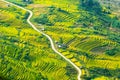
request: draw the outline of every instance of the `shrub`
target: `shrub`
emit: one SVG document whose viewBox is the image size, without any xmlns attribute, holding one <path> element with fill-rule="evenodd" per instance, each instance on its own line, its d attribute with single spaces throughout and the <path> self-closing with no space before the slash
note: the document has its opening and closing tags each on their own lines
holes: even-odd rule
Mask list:
<svg viewBox="0 0 120 80">
<path fill-rule="evenodd" d="M 116 54 L 118 50 L 115 48 L 114 48 L 110 50 L 106 50 L 106 54 L 112 56 Z"/>
</svg>

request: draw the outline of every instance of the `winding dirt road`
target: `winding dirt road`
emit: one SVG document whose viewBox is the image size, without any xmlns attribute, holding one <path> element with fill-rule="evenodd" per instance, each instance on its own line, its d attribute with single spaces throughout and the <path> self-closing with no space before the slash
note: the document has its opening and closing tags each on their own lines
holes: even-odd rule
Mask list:
<svg viewBox="0 0 120 80">
<path fill-rule="evenodd" d="M 66 57 L 56 50 L 54 43 L 51 37 L 43 32 L 39 30 L 34 26 L 36 25 L 33 25 L 30 21 L 31 17 L 33 16 L 33 12 L 29 10 L 17 5 L 4 0 L 0 0 L 3 1 L 9 4 L 13 5 L 26 11 L 30 13 L 29 17 L 28 17 L 27 21 L 31 26 L 32 28 L 43 35 L 48 38 L 51 44 L 51 48 L 52 48 L 54 52 L 58 54 L 68 62 L 78 71 L 78 74 L 77 79 L 80 80 L 82 79 L 80 79 L 81 73 L 81 69 L 77 66 L 69 59 L 66 58 Z"/>
</svg>

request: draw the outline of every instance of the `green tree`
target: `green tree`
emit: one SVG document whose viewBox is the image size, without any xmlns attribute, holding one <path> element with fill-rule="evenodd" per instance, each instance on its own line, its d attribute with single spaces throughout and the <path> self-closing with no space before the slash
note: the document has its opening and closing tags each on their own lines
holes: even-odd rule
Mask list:
<svg viewBox="0 0 120 80">
<path fill-rule="evenodd" d="M 102 9 L 99 2 L 95 0 L 81 0 L 81 3 L 82 7 L 83 7 L 87 10 L 91 10 L 97 12 L 95 13 L 99 13 L 103 10 Z"/>
<path fill-rule="evenodd" d="M 115 55 L 118 51 L 118 49 L 116 48 L 114 48 L 110 50 L 106 50 L 106 54 L 111 56 Z"/>
</svg>

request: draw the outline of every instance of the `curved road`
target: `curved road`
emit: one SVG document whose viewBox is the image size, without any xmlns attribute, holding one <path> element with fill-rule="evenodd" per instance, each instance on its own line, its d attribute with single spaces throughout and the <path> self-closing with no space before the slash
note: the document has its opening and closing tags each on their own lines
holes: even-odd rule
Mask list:
<svg viewBox="0 0 120 80">
<path fill-rule="evenodd" d="M 81 69 L 72 62 L 59 52 L 57 51 L 53 42 L 52 38 L 43 32 L 37 29 L 30 21 L 31 17 L 33 16 L 33 12 L 29 10 L 17 5 L 4 0 L 1 1 L 3 1 L 10 4 L 20 8 L 24 10 L 29 12 L 30 14 L 27 20 L 27 21 L 31 26 L 32 28 L 38 32 L 39 32 L 48 38 L 51 44 L 51 48 L 54 49 L 52 50 L 58 54 L 68 62 L 78 71 L 78 74 L 77 79 L 80 80 L 82 79 L 80 79 L 81 73 Z"/>
</svg>

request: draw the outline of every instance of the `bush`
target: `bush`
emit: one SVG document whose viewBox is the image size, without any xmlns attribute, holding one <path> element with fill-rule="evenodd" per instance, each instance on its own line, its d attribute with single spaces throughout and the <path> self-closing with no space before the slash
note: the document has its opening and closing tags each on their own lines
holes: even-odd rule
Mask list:
<svg viewBox="0 0 120 80">
<path fill-rule="evenodd" d="M 112 56 L 116 54 L 118 50 L 115 48 L 114 48 L 110 50 L 106 50 L 106 54 Z"/>
</svg>

